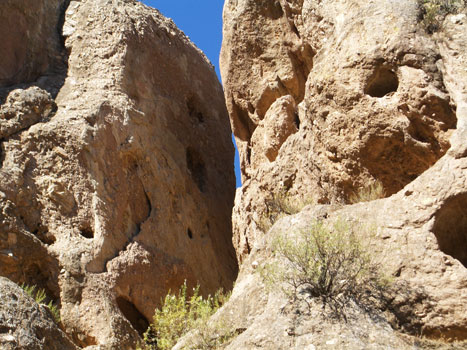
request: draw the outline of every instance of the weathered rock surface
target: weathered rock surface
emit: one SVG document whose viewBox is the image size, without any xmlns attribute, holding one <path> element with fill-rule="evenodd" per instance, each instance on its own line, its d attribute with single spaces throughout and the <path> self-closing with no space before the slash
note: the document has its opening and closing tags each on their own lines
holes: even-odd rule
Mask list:
<svg viewBox="0 0 467 350">
<path fill-rule="evenodd" d="M 242 174 L 244 184 L 234 210 L 234 232 L 239 258 L 254 245 L 256 233 L 254 212 L 259 215 L 266 211 L 262 193 L 286 190 L 292 195 L 312 198 L 318 203 L 346 202 L 353 191 L 377 180 L 381 181 L 388 195 L 396 193 L 435 163 L 450 147 L 449 141 L 459 117 L 455 110 L 460 98 L 452 95 L 443 76 L 442 62 L 438 42 L 420 31 L 416 1 L 390 1 L 378 3 L 353 1 L 316 3 L 309 1 L 226 1 L 224 19 L 224 39 L 221 62 L 227 104 L 240 153 Z"/>
<path fill-rule="evenodd" d="M 237 265 L 231 241 L 231 212 L 234 194 L 233 149 L 222 89 L 210 63 L 174 24 L 154 10 L 134 1 L 43 1 L 30 2 L 4 1 L 0 4 L 0 33 L 9 50 L 26 50 L 24 60 L 2 55 L 1 82 L 4 99 L 0 111 L 0 274 L 16 282 L 40 286 L 60 305 L 63 328 L 78 346 L 102 345 L 109 349 L 133 348 L 168 288 L 175 290 L 186 278 L 191 286 L 199 282 L 208 293 L 222 286 L 228 288 L 236 277 Z M 19 43 L 18 37 L 27 37 L 31 44 Z M 20 24 L 11 30 L 16 15 Z M 62 57 L 68 70 L 60 70 Z"/>
<path fill-rule="evenodd" d="M 53 77 L 58 73 L 66 73 L 66 54 L 64 50 L 61 35 L 61 26 L 63 22 L 64 9 L 69 0 L 36 1 L 32 0 L 3 0 L 0 9 L 0 33 L 2 33 L 2 44 L 0 48 L 0 57 L 2 58 L 0 66 L 0 98 L 5 98 L 3 88 L 18 84 L 27 83 L 36 81 L 36 85 L 44 85 L 55 93 L 58 92 Z"/>
<path fill-rule="evenodd" d="M 17 349 L 28 350 L 38 350 L 42 349 L 59 350 L 75 350 L 77 348 L 58 327 L 47 307 L 38 304 L 17 285 L 5 278 L 0 277 L 0 348 L 3 350 L 13 350 Z"/>
<path fill-rule="evenodd" d="M 416 1 L 326 1 L 279 0 L 275 1 L 227 0 L 224 9 L 224 40 L 221 57 L 221 68 L 232 126 L 240 152 L 243 186 L 237 193 L 233 216 L 234 243 L 242 269 L 230 302 L 221 314 L 234 315 L 233 328 L 247 329 L 228 347 L 232 349 L 349 348 L 360 349 L 413 348 L 413 340 L 405 341 L 387 327 L 436 339 L 459 341 L 467 339 L 467 316 L 464 306 L 467 302 L 467 235 L 467 163 L 466 120 L 467 18 L 465 14 L 448 16 L 441 32 L 430 37 L 418 25 L 419 11 Z M 253 267 L 270 259 L 269 247 L 274 232 L 294 230 L 318 218 L 335 218 L 340 216 L 378 226 L 378 247 L 374 254 L 384 260 L 383 267 L 393 275 L 395 286 L 406 286 L 411 293 L 396 293 L 380 321 L 365 318 L 360 311 L 348 326 L 310 315 L 298 319 L 292 312 L 284 316 L 282 296 L 266 293 Z M 309 207 L 298 215 L 283 220 L 265 235 L 263 222 L 271 213 L 270 200 L 274 193 L 285 193 L 292 200 L 325 204 Z M 388 198 L 345 207 L 351 193 L 381 180 Z M 291 336 L 286 331 L 295 321 L 304 325 Z M 367 331 L 359 335 L 354 330 L 360 322 Z"/>
</svg>

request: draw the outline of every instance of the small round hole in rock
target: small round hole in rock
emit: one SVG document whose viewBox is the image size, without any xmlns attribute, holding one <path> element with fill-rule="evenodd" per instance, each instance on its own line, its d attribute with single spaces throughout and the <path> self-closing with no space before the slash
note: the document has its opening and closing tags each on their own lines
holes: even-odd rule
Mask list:
<svg viewBox="0 0 467 350">
<path fill-rule="evenodd" d="M 94 233 L 92 229 L 90 228 L 81 228 L 80 230 L 80 234 L 87 239 L 93 239 L 94 237 Z"/>
<path fill-rule="evenodd" d="M 364 93 L 371 96 L 380 98 L 385 96 L 392 92 L 397 91 L 399 83 L 396 73 L 390 69 L 385 67 L 378 67 L 373 73 L 368 80 L 365 88 Z"/>
<path fill-rule="evenodd" d="M 191 239 L 193 239 L 193 234 L 190 228 L 189 230 L 188 228 L 187 233 L 188 237 Z"/>
</svg>

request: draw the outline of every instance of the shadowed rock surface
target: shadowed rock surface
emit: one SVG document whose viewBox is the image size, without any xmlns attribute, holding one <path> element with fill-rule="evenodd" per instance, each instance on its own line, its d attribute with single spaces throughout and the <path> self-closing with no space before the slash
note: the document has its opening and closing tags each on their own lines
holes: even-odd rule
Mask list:
<svg viewBox="0 0 467 350">
<path fill-rule="evenodd" d="M 0 320 L 0 346 L 2 350 L 13 350 L 17 349 L 28 350 L 38 350 L 42 349 L 59 350 L 76 350 L 77 348 L 58 327 L 47 307 L 43 305 L 39 305 L 18 286 L 14 283 L 4 277 L 0 277 Z"/>
</svg>

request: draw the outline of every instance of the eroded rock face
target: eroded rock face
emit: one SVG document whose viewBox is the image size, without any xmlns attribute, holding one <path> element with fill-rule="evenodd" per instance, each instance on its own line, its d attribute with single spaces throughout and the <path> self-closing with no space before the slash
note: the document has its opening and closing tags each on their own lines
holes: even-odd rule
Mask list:
<svg viewBox="0 0 467 350">
<path fill-rule="evenodd" d="M 419 347 L 448 350 L 462 350 L 467 346 L 467 318 L 465 312 L 467 277 L 467 269 L 463 254 L 458 247 L 465 246 L 465 218 L 467 214 L 465 192 L 466 172 L 459 172 L 467 166 L 466 159 L 448 159 L 444 158 L 402 191 L 389 198 L 344 207 L 335 205 L 312 205 L 305 207 L 300 213 L 280 219 L 255 246 L 244 262 L 230 300 L 215 316 L 213 321 L 221 319 L 231 329 L 240 332 L 225 349 L 313 349 L 328 348 L 343 349 L 382 349 L 388 347 L 407 350 Z M 317 220 L 346 220 L 377 228 L 372 248 L 372 256 L 392 279 L 392 287 L 386 290 L 383 306 L 365 309 L 352 304 L 345 309 L 346 320 L 338 319 L 318 301 L 305 305 L 291 301 L 281 290 L 280 286 L 265 285 L 261 269 L 273 259 L 271 244 L 274 237 L 291 235 L 300 230 L 306 230 Z M 446 170 L 459 175 L 447 178 Z M 415 336 L 400 335 L 399 331 Z M 426 181 L 430 181 L 431 186 L 427 188 Z M 439 200 L 441 192 L 444 199 Z"/>
<path fill-rule="evenodd" d="M 155 308 L 169 289 L 176 290 L 186 278 L 190 286 L 200 282 L 204 292 L 212 292 L 220 287 L 229 288 L 236 276 L 237 266 L 231 239 L 230 218 L 234 194 L 233 149 L 222 89 L 210 64 L 203 55 L 170 21 L 137 1 L 71 1 L 65 12 L 46 10 L 54 4 L 62 6 L 60 2 L 36 1 L 37 7 L 44 8 L 17 30 L 32 32 L 45 21 L 55 30 L 62 17 L 64 22 L 57 40 L 64 43 L 57 55 L 67 57 L 68 71 L 49 73 L 48 69 L 58 66 L 49 60 L 57 45 L 39 40 L 35 45 L 42 48 L 48 68 L 34 69 L 34 74 L 15 75 L 14 81 L 5 73 L 5 101 L 0 110 L 1 153 L 0 158 L 0 273 L 16 282 L 39 286 L 60 304 L 64 329 L 78 346 L 104 345 L 110 349 L 125 349 L 133 347 L 151 319 Z M 10 2 L 1 2 L 0 14 L 10 13 Z M 50 86 L 63 82 L 56 97 Z M 10 33 L 2 26 L 2 37 Z"/>
<path fill-rule="evenodd" d="M 17 285 L 6 278 L 0 276 L 0 347 L 5 350 L 13 350 L 17 349 L 32 350 L 46 349 L 57 350 L 76 350 L 77 348 L 58 327 L 47 307 L 38 304 Z"/>
<path fill-rule="evenodd" d="M 465 14 L 448 16 L 441 32 L 433 36 L 427 35 L 418 23 L 420 13 L 416 1 L 323 1 L 279 0 L 275 1 L 227 0 L 224 9 L 224 39 L 221 57 L 221 69 L 232 126 L 240 152 L 243 186 L 237 193 L 233 216 L 234 244 L 243 269 L 233 294 L 239 297 L 230 304 L 234 314 L 248 310 L 236 324 L 239 329 L 247 329 L 230 348 L 251 349 L 259 344 L 270 349 L 289 348 L 297 338 L 288 338 L 282 333 L 294 319 L 290 316 L 274 325 L 271 320 L 272 305 L 283 305 L 276 295 L 261 297 L 265 306 L 254 309 L 249 297 L 241 302 L 242 294 L 258 295 L 264 291 L 250 264 L 268 260 L 271 253 L 265 252 L 272 240 L 263 223 L 270 213 L 269 203 L 273 194 L 286 193 L 291 200 L 325 204 L 321 218 L 313 208 L 293 218 L 280 227 L 283 233 L 313 219 L 342 216 L 374 223 L 380 228 L 380 244 L 388 269 L 398 283 L 408 283 L 416 294 L 395 296 L 390 307 L 393 327 L 435 338 L 462 340 L 467 338 L 467 320 L 461 306 L 466 303 L 465 287 L 467 279 L 465 222 L 466 168 L 466 112 L 467 22 Z M 388 198 L 359 206 L 345 206 L 351 193 L 376 181 L 382 182 Z M 298 335 L 312 337 L 320 322 L 312 323 Z M 340 343 L 341 348 L 352 348 L 362 340 L 357 337 L 354 343 Z M 313 345 L 324 346 L 329 339 L 321 338 Z M 386 326 L 373 323 L 370 329 Z M 384 339 L 389 333 L 377 334 Z M 336 330 L 336 334 L 350 330 Z"/>
<path fill-rule="evenodd" d="M 417 21 L 419 11 L 415 1 L 391 1 L 376 3 L 353 1 L 316 3 L 309 1 L 244 1 L 226 1 L 224 17 L 224 40 L 221 58 L 221 67 L 232 125 L 240 153 L 243 186 L 234 211 L 234 233 L 239 257 L 253 245 L 257 233 L 255 212 L 260 215 L 266 211 L 260 189 L 272 192 L 288 191 L 289 195 L 310 198 L 319 203 L 346 202 L 352 192 L 377 180 L 382 182 L 387 195 L 396 193 L 435 163 L 450 147 L 449 139 L 457 125 L 456 106 L 457 102 L 448 90 L 443 77 L 438 43 L 420 31 Z M 277 110 L 286 102 L 291 106 L 286 113 Z"/>
</svg>

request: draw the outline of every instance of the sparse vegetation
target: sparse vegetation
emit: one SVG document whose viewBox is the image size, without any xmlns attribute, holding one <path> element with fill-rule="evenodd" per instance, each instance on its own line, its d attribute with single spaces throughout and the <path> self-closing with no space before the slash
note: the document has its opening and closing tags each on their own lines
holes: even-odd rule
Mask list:
<svg viewBox="0 0 467 350">
<path fill-rule="evenodd" d="M 44 289 L 37 289 L 36 291 L 36 285 L 30 286 L 22 283 L 21 287 L 27 294 L 35 300 L 37 304 L 43 305 L 47 307 L 50 311 L 54 319 L 54 320 L 57 324 L 60 323 L 60 311 L 58 307 L 54 304 L 52 300 L 51 300 L 47 303 L 44 301 L 48 298 Z"/>
<path fill-rule="evenodd" d="M 361 225 L 340 220 L 330 227 L 323 222 L 315 222 L 307 230 L 303 230 L 291 235 L 280 235 L 273 242 L 272 249 L 276 258 L 274 262 L 267 264 L 261 271 L 266 283 L 274 288 L 279 285 L 293 300 L 300 299 L 306 301 L 310 298 L 314 299 L 318 298 L 322 301 L 324 306 L 329 306 L 335 310 L 340 308 L 350 299 L 358 302 L 362 302 L 371 295 L 371 291 L 380 291 L 388 286 L 389 282 L 380 271 L 379 265 L 374 262 L 369 252 L 370 230 Z"/>
<path fill-rule="evenodd" d="M 426 31 L 430 33 L 434 33 L 440 29 L 445 18 L 449 14 L 453 14 L 461 12 L 466 9 L 467 4 L 466 0 L 417 0 L 420 8 L 420 21 Z"/>
<path fill-rule="evenodd" d="M 215 350 L 224 348 L 240 333 L 234 329 L 228 321 L 222 320 L 211 322 L 207 319 L 206 319 L 197 326 L 194 337 L 190 339 L 184 349 L 187 350 Z"/>
<path fill-rule="evenodd" d="M 168 293 L 164 299 L 161 308 L 156 310 L 153 321 L 144 337 L 145 344 L 142 349 L 149 350 L 169 350 L 177 343 L 179 339 L 190 332 L 193 332 L 193 337 L 185 347 L 188 350 L 201 350 L 218 349 L 227 344 L 237 333 L 230 329 L 227 322 L 209 322 L 209 318 L 227 301 L 229 296 L 224 294 L 222 290 L 218 291 L 215 295 L 204 298 L 199 294 L 199 286 L 193 289 L 191 297 L 187 293 L 186 281 L 181 287 L 177 294 Z"/>
<path fill-rule="evenodd" d="M 260 228 L 265 232 L 271 228 L 274 223 L 281 218 L 288 215 L 292 215 L 297 213 L 301 211 L 305 206 L 313 203 L 314 202 L 311 198 L 307 199 L 303 199 L 292 197 L 286 190 L 281 190 L 281 191 L 273 193 L 270 197 L 265 200 L 266 207 L 266 211 L 261 217 L 259 222 L 257 223 Z"/>
<path fill-rule="evenodd" d="M 353 204 L 361 202 L 366 202 L 386 197 L 385 196 L 385 191 L 383 185 L 381 181 L 377 181 L 372 184 L 366 187 L 360 189 L 349 197 L 349 201 Z"/>
</svg>

